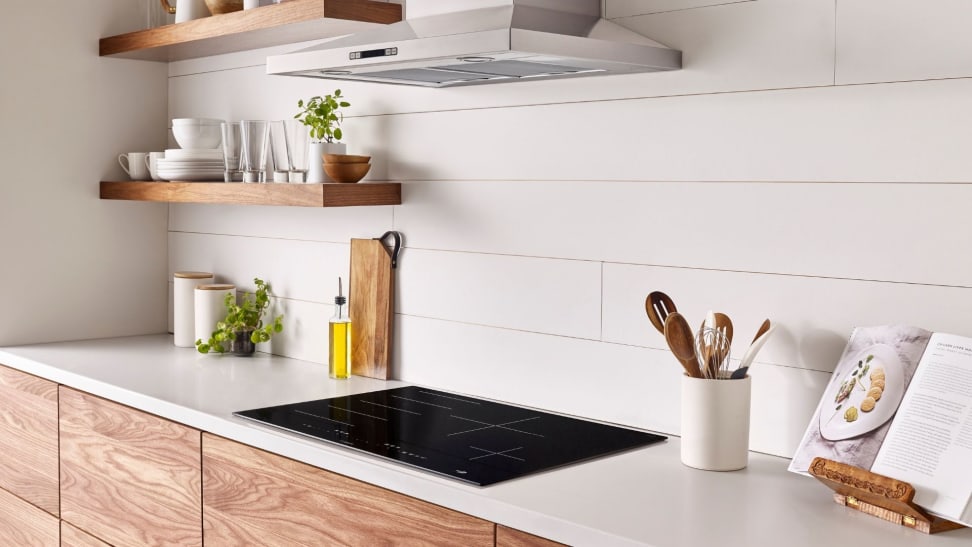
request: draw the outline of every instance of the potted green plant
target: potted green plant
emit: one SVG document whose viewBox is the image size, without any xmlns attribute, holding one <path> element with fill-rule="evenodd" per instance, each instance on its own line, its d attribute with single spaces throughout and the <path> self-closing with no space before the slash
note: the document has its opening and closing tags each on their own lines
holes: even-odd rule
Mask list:
<svg viewBox="0 0 972 547">
<path fill-rule="evenodd" d="M 343 114 L 339 109 L 351 106 L 341 94 L 341 90 L 337 89 L 331 94 L 313 97 L 307 101 L 298 100 L 298 107 L 301 111 L 293 117 L 309 128 L 309 134 L 311 141 L 309 146 L 308 171 L 306 182 L 315 183 L 330 181 L 323 169 L 323 154 L 346 154 L 346 144 L 338 142 L 344 136 L 339 124 L 343 121 Z"/>
<path fill-rule="evenodd" d="M 233 294 L 227 294 L 224 303 L 227 310 L 226 318 L 216 324 L 216 329 L 206 342 L 201 339 L 196 340 L 195 345 L 200 353 L 223 353 L 230 351 L 238 355 L 252 355 L 257 343 L 269 341 L 274 334 L 283 331 L 282 315 L 275 316 L 269 324 L 264 324 L 263 316 L 270 303 L 271 289 L 269 284 L 258 278 L 254 278 L 256 292 L 252 295 L 244 293 L 241 304 L 237 304 Z"/>
</svg>

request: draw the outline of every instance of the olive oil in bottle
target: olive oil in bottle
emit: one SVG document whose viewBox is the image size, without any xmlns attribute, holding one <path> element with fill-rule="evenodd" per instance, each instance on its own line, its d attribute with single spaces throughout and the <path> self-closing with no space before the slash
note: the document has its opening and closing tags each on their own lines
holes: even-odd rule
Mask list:
<svg viewBox="0 0 972 547">
<path fill-rule="evenodd" d="M 351 372 L 351 332 L 352 326 L 346 306 L 347 300 L 343 295 L 341 278 L 339 278 L 339 294 L 335 298 L 335 314 L 329 321 L 329 376 L 336 379 L 349 379 Z"/>
</svg>

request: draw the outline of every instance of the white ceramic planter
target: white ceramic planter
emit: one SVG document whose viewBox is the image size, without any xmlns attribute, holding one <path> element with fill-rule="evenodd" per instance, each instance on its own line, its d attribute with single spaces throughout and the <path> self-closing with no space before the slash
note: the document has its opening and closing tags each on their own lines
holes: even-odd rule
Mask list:
<svg viewBox="0 0 972 547">
<path fill-rule="evenodd" d="M 309 144 L 308 169 L 307 178 L 306 182 L 311 183 L 335 182 L 326 175 L 323 169 L 323 154 L 346 154 L 346 143 L 330 143 L 312 142 Z"/>
</svg>

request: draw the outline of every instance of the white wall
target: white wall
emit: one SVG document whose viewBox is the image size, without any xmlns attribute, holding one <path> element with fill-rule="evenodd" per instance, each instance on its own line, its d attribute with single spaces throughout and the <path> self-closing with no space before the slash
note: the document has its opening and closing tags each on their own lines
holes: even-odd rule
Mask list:
<svg viewBox="0 0 972 547">
<path fill-rule="evenodd" d="M 262 57 L 285 48 L 171 64 L 169 116 L 285 118 L 294 114 L 296 100 L 341 88 L 352 104 L 345 127 L 350 152 L 374 154 L 373 180 L 402 180 L 403 206 L 325 210 L 182 205 L 169 208 L 169 270 L 208 269 L 247 288 L 256 274 L 272 281 L 287 315 L 286 330 L 271 351 L 324 363 L 327 354 L 325 328 L 338 275 L 347 275 L 349 239 L 399 229 L 407 238 L 398 279 L 395 375 L 406 381 L 677 434 L 680 368 L 644 315 L 643 300 L 650 290 L 664 290 L 695 323 L 708 308 L 725 312 L 735 319 L 738 357 L 766 316 L 781 327 L 754 367 L 753 449 L 783 455 L 793 453 L 852 326 L 901 322 L 970 336 L 972 241 L 965 210 L 972 199 L 972 55 L 972 39 L 961 22 L 972 18 L 972 6 L 958 0 L 762 0 L 754 2 L 607 0 L 605 12 L 617 22 L 684 51 L 685 68 L 678 72 L 438 90 L 265 77 Z"/>
<path fill-rule="evenodd" d="M 141 3 L 128 0 L 100 0 L 96 2 L 66 2 L 59 0 L 4 2 L 0 23 L 0 155 L 5 174 L 0 190 L 0 286 L 4 286 L 0 330 L 0 345 L 159 332 L 163 328 L 166 290 L 165 263 L 166 206 L 99 201 L 99 180 L 121 180 L 124 174 L 115 159 L 119 153 L 162 148 L 165 142 L 166 64 L 98 58 L 98 38 L 138 29 L 145 19 Z"/>
</svg>

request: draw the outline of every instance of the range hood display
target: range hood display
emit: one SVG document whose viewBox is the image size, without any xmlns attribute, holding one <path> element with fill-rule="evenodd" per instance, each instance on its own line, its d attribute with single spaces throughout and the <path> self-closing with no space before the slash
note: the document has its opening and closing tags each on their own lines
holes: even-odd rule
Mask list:
<svg viewBox="0 0 972 547">
<path fill-rule="evenodd" d="M 671 49 L 601 17 L 600 0 L 511 0 L 511 4 L 414 18 L 374 30 L 337 38 L 307 49 L 267 58 L 268 74 L 432 87 L 444 87 L 585 76 L 651 72 L 681 69 L 681 52 Z"/>
</svg>

